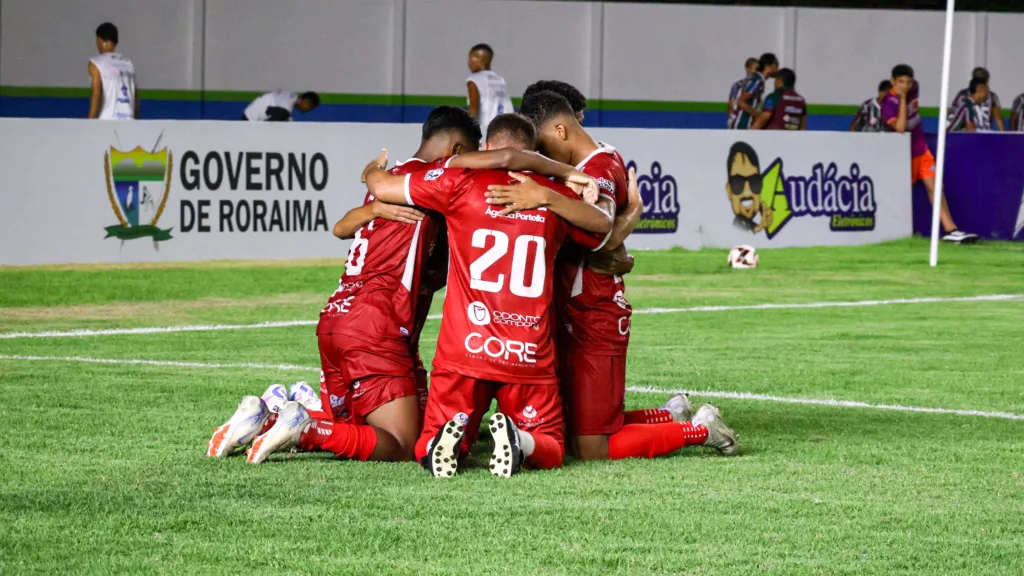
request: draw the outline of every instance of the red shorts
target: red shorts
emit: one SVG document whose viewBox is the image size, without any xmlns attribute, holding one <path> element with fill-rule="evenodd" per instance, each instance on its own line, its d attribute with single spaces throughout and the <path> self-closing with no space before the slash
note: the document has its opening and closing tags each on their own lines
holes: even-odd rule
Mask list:
<svg viewBox="0 0 1024 576">
<path fill-rule="evenodd" d="M 470 418 L 462 444 L 462 452 L 467 453 L 478 438 L 481 420 L 490 407 L 492 399 L 497 399 L 498 410 L 510 417 L 519 428 L 530 433 L 549 435 L 564 447 L 562 405 L 557 385 L 507 384 L 474 378 L 435 369 L 431 374 L 430 388 L 425 413 L 423 430 L 417 446 L 417 460 L 426 453 L 426 446 L 442 426 L 460 412 L 464 413 Z"/>
<path fill-rule="evenodd" d="M 624 401 L 626 366 L 626 355 L 609 356 L 581 354 L 562 354 L 560 365 L 562 392 L 565 399 L 565 410 L 570 436 L 614 434 L 623 428 L 625 409 Z"/>
<path fill-rule="evenodd" d="M 912 157 L 912 184 L 917 182 L 923 178 L 934 178 L 936 175 L 936 162 L 934 157 L 930 150 L 929 150 L 920 155 Z"/>
<path fill-rule="evenodd" d="M 406 348 L 404 354 L 392 354 L 341 334 L 320 334 L 318 339 L 321 361 L 321 399 L 325 412 L 329 413 L 334 421 L 360 425 L 365 423 L 366 416 L 382 406 L 399 398 L 419 395 L 419 388 L 411 359 Z"/>
</svg>

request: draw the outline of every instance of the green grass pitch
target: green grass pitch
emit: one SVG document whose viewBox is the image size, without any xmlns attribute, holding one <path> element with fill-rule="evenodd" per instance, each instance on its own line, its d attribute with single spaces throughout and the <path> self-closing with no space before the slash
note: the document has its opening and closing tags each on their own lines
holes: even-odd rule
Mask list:
<svg viewBox="0 0 1024 576">
<path fill-rule="evenodd" d="M 878 300 L 935 297 L 944 301 L 848 307 L 728 310 L 635 315 L 629 357 L 628 385 L 659 391 L 628 394 L 628 408 L 659 406 L 672 390 L 688 389 L 696 403 L 715 402 L 738 433 L 745 453 L 729 460 L 701 447 L 656 460 L 567 464 L 563 469 L 500 480 L 487 475 L 484 458 L 452 480 L 435 480 L 415 465 L 345 462 L 310 454 L 249 467 L 241 457 L 213 461 L 203 455 L 209 434 L 232 413 L 241 394 L 258 394 L 271 382 L 317 381 L 318 356 L 312 326 L 73 337 L 0 338 L 0 574 L 371 574 L 1024 574 L 1024 328 L 1024 299 L 946 301 L 950 298 L 1024 293 L 1024 245 L 943 246 L 940 268 L 927 268 L 927 242 L 908 240 L 873 247 L 764 250 L 757 271 L 729 271 L 723 250 L 640 252 L 626 293 L 636 309 Z M 0 268 L 0 333 L 313 320 L 337 281 L 339 261 L 86 267 Z M 879 409 L 879 405 L 1000 413 L 983 416 Z M 201 366 L 83 362 L 81 358 L 196 363 Z M 784 402 L 793 398 L 864 402 L 868 407 Z M 431 320 L 423 340 L 424 357 L 431 357 L 439 323 Z"/>
</svg>

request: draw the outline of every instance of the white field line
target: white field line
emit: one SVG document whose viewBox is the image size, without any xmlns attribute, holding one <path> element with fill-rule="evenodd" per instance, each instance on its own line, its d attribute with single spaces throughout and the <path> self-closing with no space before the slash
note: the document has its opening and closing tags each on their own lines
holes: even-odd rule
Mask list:
<svg viewBox="0 0 1024 576">
<path fill-rule="evenodd" d="M 788 303 L 727 306 L 703 306 L 683 308 L 656 308 L 634 309 L 632 314 L 659 314 L 782 309 L 812 309 L 842 307 L 865 307 L 894 305 L 963 302 L 990 302 L 1024 300 L 1024 294 L 998 294 L 964 297 L 930 297 L 899 299 L 797 303 Z M 251 324 L 184 325 L 180 326 L 102 329 L 95 330 L 83 329 L 65 331 L 21 332 L 0 333 L 0 339 L 55 338 L 191 332 L 216 331 L 275 328 L 316 325 L 318 320 L 294 320 L 290 321 L 274 321 Z M 428 320 L 439 320 L 442 315 L 429 315 Z"/>
<path fill-rule="evenodd" d="M 1024 415 L 1008 412 L 920 407 L 886 404 L 874 404 L 856 401 L 799 397 L 790 397 L 751 393 L 718 391 L 670 390 L 651 387 L 627 387 L 627 392 L 649 394 L 669 395 L 686 393 L 701 397 L 823 406 L 843 408 L 855 408 L 876 410 L 979 417 L 1014 420 L 1024 420 Z M 0 360 L 41 361 L 58 362 L 77 362 L 105 364 L 214 369 L 235 368 L 260 369 L 289 372 L 317 372 L 319 367 L 284 364 L 234 363 L 211 363 L 133 359 L 106 359 L 100 358 L 14 355 L 0 355 Z"/>
</svg>

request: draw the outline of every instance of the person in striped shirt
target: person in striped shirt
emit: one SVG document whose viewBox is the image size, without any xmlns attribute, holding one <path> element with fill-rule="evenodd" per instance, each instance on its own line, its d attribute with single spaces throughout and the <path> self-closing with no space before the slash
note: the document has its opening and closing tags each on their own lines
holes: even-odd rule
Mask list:
<svg viewBox="0 0 1024 576">
<path fill-rule="evenodd" d="M 765 87 L 766 80 L 774 75 L 779 68 L 779 61 L 773 53 L 765 53 L 760 57 L 757 70 L 748 77 L 746 85 L 734 102 L 732 110 L 736 117 L 733 128 L 743 130 L 749 130 L 754 120 L 759 114 Z"/>
<path fill-rule="evenodd" d="M 745 72 L 744 77 L 734 83 L 730 90 L 728 101 L 728 113 L 727 128 L 731 129 L 735 127 L 736 114 L 734 112 L 734 105 L 736 100 L 741 94 L 751 75 L 756 72 L 759 62 L 757 58 L 749 57 L 744 64 Z"/>
<path fill-rule="evenodd" d="M 881 121 L 881 103 L 885 96 L 892 88 L 892 82 L 888 80 L 882 80 L 878 86 L 878 95 L 863 102 L 850 124 L 849 130 L 852 132 L 884 132 L 885 128 Z"/>
<path fill-rule="evenodd" d="M 978 130 L 978 126 L 981 121 L 980 112 L 980 106 L 988 97 L 990 93 L 988 86 L 982 79 L 976 77 L 971 80 L 968 90 L 969 98 L 960 99 L 958 106 L 954 110 L 952 117 L 947 126 L 947 132 L 974 132 Z"/>
<path fill-rule="evenodd" d="M 976 125 L 977 131 L 992 131 L 996 128 L 1000 131 L 1005 131 L 1001 110 L 1000 100 L 995 92 L 988 90 L 988 96 L 977 107 L 978 120 Z M 957 93 L 952 104 L 952 110 L 948 119 L 950 121 L 963 102 L 971 99 L 970 89 L 966 88 Z M 988 86 L 990 79 L 990 73 L 986 68 L 978 67 L 972 71 L 972 80 L 977 79 Z"/>
<path fill-rule="evenodd" d="M 1016 132 L 1024 132 L 1024 93 L 1022 93 L 1013 100 L 1011 112 L 1011 125 L 1010 130 Z"/>
</svg>

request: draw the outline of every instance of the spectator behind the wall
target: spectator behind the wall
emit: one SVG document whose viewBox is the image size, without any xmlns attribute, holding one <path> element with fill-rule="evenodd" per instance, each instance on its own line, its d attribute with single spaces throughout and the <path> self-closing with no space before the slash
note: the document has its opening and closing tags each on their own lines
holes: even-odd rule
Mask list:
<svg viewBox="0 0 1024 576">
<path fill-rule="evenodd" d="M 245 110 L 242 116 L 242 120 L 253 121 L 268 121 L 273 122 L 292 121 L 293 109 L 303 113 L 310 112 L 318 107 L 320 103 L 319 95 L 315 92 L 310 91 L 299 94 L 287 91 L 275 91 L 263 94 L 254 100 Z"/>
<path fill-rule="evenodd" d="M 1002 116 L 1000 100 L 995 92 L 987 90 L 988 95 L 985 100 L 977 105 L 977 131 L 1005 131 L 1004 121 Z M 968 100 L 971 96 L 969 87 L 957 93 L 952 103 L 950 114 L 947 120 L 951 122 L 954 115 L 964 100 Z M 972 73 L 972 83 L 976 78 L 986 85 L 990 84 L 990 73 L 985 67 L 976 67 Z"/>
<path fill-rule="evenodd" d="M 970 83 L 967 98 L 958 98 L 958 104 L 954 111 L 946 129 L 950 132 L 974 132 L 979 129 L 981 105 L 988 99 L 990 92 L 987 84 L 980 77 L 974 77 Z"/>
<path fill-rule="evenodd" d="M 882 132 L 886 130 L 881 121 L 881 103 L 885 96 L 892 88 L 892 82 L 888 80 L 884 80 L 879 83 L 877 96 L 869 99 L 863 102 L 850 124 L 850 131 L 855 132 Z"/>
<path fill-rule="evenodd" d="M 1011 115 L 1011 123 L 1010 130 L 1016 132 L 1024 132 L 1024 92 L 1015 98 L 1012 104 Z"/>
<path fill-rule="evenodd" d="M 467 108 L 471 116 L 475 118 L 480 126 L 485 140 L 487 128 L 491 120 L 502 114 L 514 112 L 512 101 L 504 78 L 491 70 L 494 54 L 493 49 L 487 44 L 482 43 L 474 46 L 470 49 L 468 56 L 468 67 L 471 73 L 467 80 Z"/>
<path fill-rule="evenodd" d="M 105 119 L 130 120 L 138 117 L 139 103 L 135 78 L 135 67 L 131 60 L 116 51 L 120 36 L 118 29 L 114 24 L 106 22 L 96 28 L 96 45 L 99 55 L 90 59 L 88 68 L 91 84 L 90 105 L 88 119 Z"/>
<path fill-rule="evenodd" d="M 775 74 L 775 91 L 764 100 L 763 108 L 750 129 L 791 130 L 806 130 L 807 118 L 807 107 L 805 99 L 795 90 L 796 76 L 794 71 L 784 67 Z"/>
<path fill-rule="evenodd" d="M 779 67 L 779 61 L 773 53 L 765 53 L 760 57 L 757 70 L 749 77 L 745 86 L 734 102 L 732 112 L 737 116 L 733 128 L 743 130 L 749 129 L 755 118 L 759 115 L 766 81 L 775 74 Z"/>
<path fill-rule="evenodd" d="M 756 73 L 759 62 L 758 58 L 750 57 L 745 62 L 744 66 L 745 72 L 743 77 L 732 85 L 729 93 L 727 110 L 728 114 L 727 127 L 729 129 L 735 128 L 736 113 L 734 109 L 736 100 L 741 94 L 752 74 Z"/>
</svg>

